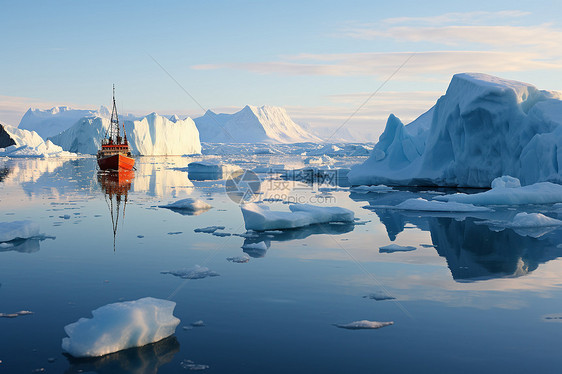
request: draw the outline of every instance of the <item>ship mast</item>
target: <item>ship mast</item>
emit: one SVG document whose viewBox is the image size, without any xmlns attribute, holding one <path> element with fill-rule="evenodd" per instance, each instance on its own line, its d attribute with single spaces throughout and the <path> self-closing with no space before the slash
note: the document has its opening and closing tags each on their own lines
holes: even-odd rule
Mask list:
<svg viewBox="0 0 562 374">
<path fill-rule="evenodd" d="M 116 106 L 115 95 L 115 88 L 113 84 L 113 105 L 111 118 L 110 129 L 110 136 L 111 142 L 112 140 L 114 144 L 121 144 L 121 140 L 119 123 L 117 110 Z"/>
</svg>

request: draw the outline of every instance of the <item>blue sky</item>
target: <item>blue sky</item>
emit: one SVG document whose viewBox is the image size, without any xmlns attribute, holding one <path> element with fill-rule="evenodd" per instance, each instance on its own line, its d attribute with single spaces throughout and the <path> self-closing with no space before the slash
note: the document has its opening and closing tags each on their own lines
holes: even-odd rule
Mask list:
<svg viewBox="0 0 562 374">
<path fill-rule="evenodd" d="M 3 55 L 0 61 L 0 123 L 17 125 L 24 111 L 30 107 L 46 109 L 59 104 L 79 108 L 94 108 L 111 103 L 111 83 L 116 83 L 119 109 L 138 114 L 157 113 L 199 116 L 203 109 L 232 112 L 247 104 L 284 106 L 296 121 L 318 128 L 339 127 L 403 62 L 408 61 L 346 125 L 351 132 L 363 138 L 377 138 L 389 114 L 394 113 L 407 122 L 428 109 L 445 90 L 453 73 L 475 71 L 528 82 L 542 89 L 562 90 L 562 4 L 558 1 L 545 1 L 534 4 L 527 1 L 436 1 L 428 4 L 418 1 L 288 1 L 276 3 L 252 1 L 95 1 L 2 1 L 0 5 L 4 30 L 0 36 Z M 159 64 L 196 99 L 201 108 L 162 69 Z"/>
</svg>

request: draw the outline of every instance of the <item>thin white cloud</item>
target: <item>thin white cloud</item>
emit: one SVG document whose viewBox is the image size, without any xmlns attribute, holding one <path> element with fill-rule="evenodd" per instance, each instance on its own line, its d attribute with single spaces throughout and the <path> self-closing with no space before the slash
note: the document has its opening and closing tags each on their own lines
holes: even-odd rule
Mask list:
<svg viewBox="0 0 562 374">
<path fill-rule="evenodd" d="M 498 20 L 514 20 L 531 14 L 532 13 L 518 10 L 506 10 L 504 11 L 493 12 L 485 11 L 463 12 L 453 12 L 435 16 L 421 17 L 397 17 L 385 19 L 381 22 L 384 24 L 408 24 L 441 25 L 454 23 L 455 24 L 480 24 L 488 22 L 498 22 Z"/>
<path fill-rule="evenodd" d="M 376 53 L 368 52 L 366 53 L 327 54 L 302 54 L 285 57 L 286 61 L 274 61 L 242 63 L 208 64 L 191 66 L 195 70 L 230 69 L 243 70 L 261 74 L 307 75 L 334 76 L 369 76 L 384 79 L 394 72 L 413 52 Z M 492 72 L 522 71 L 548 69 L 562 69 L 561 59 L 546 61 L 543 54 L 534 52 L 474 51 L 434 51 L 414 53 L 413 57 L 394 78 L 404 80 L 423 80 L 423 76 L 429 74 L 435 74 L 448 79 L 453 73 L 469 71 Z"/>
</svg>

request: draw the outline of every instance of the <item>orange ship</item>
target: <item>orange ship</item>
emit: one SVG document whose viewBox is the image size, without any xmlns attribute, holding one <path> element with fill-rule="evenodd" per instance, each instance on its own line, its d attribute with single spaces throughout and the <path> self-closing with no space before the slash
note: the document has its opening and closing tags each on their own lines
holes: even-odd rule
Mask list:
<svg viewBox="0 0 562 374">
<path fill-rule="evenodd" d="M 124 137 L 121 137 L 120 131 L 121 129 L 119 123 L 115 100 L 115 90 L 113 85 L 113 105 L 110 126 L 102 142 L 101 148 L 97 154 L 97 159 L 98 165 L 101 170 L 133 170 L 135 160 L 131 156 L 124 125 L 122 127 Z"/>
</svg>

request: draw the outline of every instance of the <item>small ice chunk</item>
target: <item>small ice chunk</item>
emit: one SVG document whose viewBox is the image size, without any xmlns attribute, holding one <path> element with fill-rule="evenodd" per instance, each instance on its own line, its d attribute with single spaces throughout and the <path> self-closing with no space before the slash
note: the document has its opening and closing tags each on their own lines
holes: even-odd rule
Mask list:
<svg viewBox="0 0 562 374">
<path fill-rule="evenodd" d="M 185 279 L 202 279 L 208 277 L 212 277 L 219 276 L 219 274 L 213 271 L 206 267 L 198 266 L 200 265 L 196 265 L 191 268 L 178 270 L 174 271 L 164 271 L 160 274 L 169 274 Z"/>
<path fill-rule="evenodd" d="M 209 368 L 209 365 L 199 364 L 194 363 L 192 360 L 181 360 L 180 365 L 183 369 L 195 371 L 200 371 L 205 370 Z"/>
<path fill-rule="evenodd" d="M 370 321 L 366 320 L 362 320 L 360 321 L 356 321 L 346 324 L 336 324 L 334 325 L 340 328 L 355 330 L 362 329 L 378 329 L 387 326 L 392 325 L 395 323 L 393 321 L 387 322 Z"/>
<path fill-rule="evenodd" d="M 416 250 L 416 247 L 410 246 L 402 246 L 395 244 L 389 244 L 391 245 L 384 246 L 379 248 L 379 252 L 382 253 L 403 252 L 413 251 Z"/>
<path fill-rule="evenodd" d="M 39 235 L 39 225 L 33 221 L 27 220 L 21 220 L 23 221 L 4 222 L 0 222 L 0 242 L 6 242 L 11 241 L 15 239 L 25 239 L 37 236 Z"/>
<path fill-rule="evenodd" d="M 491 183 L 491 187 L 492 189 L 499 188 L 517 188 L 521 187 L 520 179 L 506 175 L 504 176 L 498 177 L 494 179 Z"/>
<path fill-rule="evenodd" d="M 33 312 L 25 310 L 23 310 L 18 312 L 12 313 L 0 313 L 0 318 L 15 318 L 21 316 L 33 314 Z"/>
<path fill-rule="evenodd" d="M 194 322 L 193 323 L 192 321 L 191 326 L 196 327 L 204 327 L 205 325 L 205 324 L 203 320 L 199 320 Z"/>
<path fill-rule="evenodd" d="M 293 204 L 288 207 L 292 212 L 274 211 L 270 210 L 269 207 L 262 204 L 249 203 L 241 206 L 246 229 L 258 231 L 288 229 L 302 227 L 314 224 L 333 222 L 354 222 L 354 212 L 345 208 L 337 207 L 323 207 L 306 204 Z"/>
<path fill-rule="evenodd" d="M 220 237 L 225 237 L 230 236 L 233 234 L 226 232 L 220 232 L 216 231 L 212 233 L 212 235 Z"/>
<path fill-rule="evenodd" d="M 245 256 L 229 257 L 228 256 L 227 261 L 233 262 L 236 263 L 246 263 L 250 261 L 250 257 L 246 255 Z M 266 247 L 265 249 L 267 249 Z"/>
<path fill-rule="evenodd" d="M 197 199 L 190 198 L 186 198 L 167 205 L 162 205 L 158 207 L 162 208 L 166 208 L 174 210 L 198 211 L 203 210 L 207 210 L 212 208 L 212 206 L 201 200 Z"/>
<path fill-rule="evenodd" d="M 120 302 L 106 305 L 92 311 L 93 319 L 81 318 L 77 321 L 64 327 L 67 336 L 62 341 L 62 349 L 75 357 L 97 357 L 133 347 L 139 347 L 159 341 L 173 334 L 180 320 L 172 315 L 176 302 L 147 297 L 134 301 Z"/>
<path fill-rule="evenodd" d="M 211 234 L 218 230 L 223 230 L 226 228 L 223 226 L 208 226 L 210 227 L 198 228 L 194 229 L 194 232 L 208 233 L 212 233 Z"/>
</svg>

